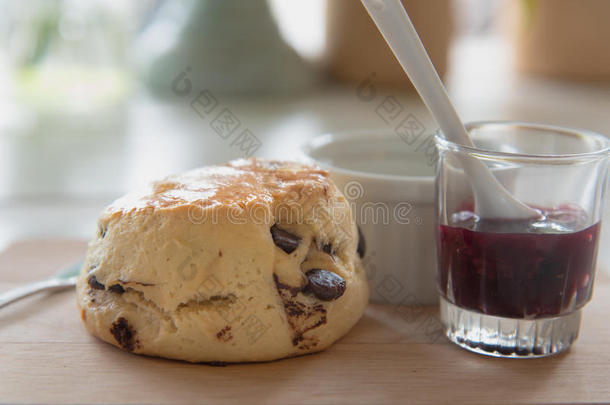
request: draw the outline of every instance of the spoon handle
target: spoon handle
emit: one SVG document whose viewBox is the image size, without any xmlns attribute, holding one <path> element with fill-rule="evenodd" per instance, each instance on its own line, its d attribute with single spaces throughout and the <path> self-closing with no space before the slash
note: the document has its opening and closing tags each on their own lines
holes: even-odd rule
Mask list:
<svg viewBox="0 0 610 405">
<path fill-rule="evenodd" d="M 361 0 L 399 62 L 440 127 L 445 138 L 454 143 L 466 146 L 474 146 L 451 101 L 413 25 L 400 0 Z M 465 171 L 474 182 L 475 205 L 477 214 L 484 218 L 533 218 L 540 217 L 540 213 L 517 200 L 498 182 L 484 163 L 467 155 L 461 160 Z"/>
<path fill-rule="evenodd" d="M 15 288 L 4 293 L 0 294 L 0 308 L 1 308 L 11 303 L 34 294 L 43 291 L 51 291 L 60 290 L 75 286 L 76 282 L 76 276 L 68 278 L 56 278 L 35 282 L 19 287 Z"/>
<path fill-rule="evenodd" d="M 439 125 L 445 136 L 452 142 L 468 146 L 473 146 L 459 117 L 452 104 L 440 79 L 413 25 L 400 0 L 361 0 L 363 4 L 392 50 L 395 56 Z"/>
</svg>

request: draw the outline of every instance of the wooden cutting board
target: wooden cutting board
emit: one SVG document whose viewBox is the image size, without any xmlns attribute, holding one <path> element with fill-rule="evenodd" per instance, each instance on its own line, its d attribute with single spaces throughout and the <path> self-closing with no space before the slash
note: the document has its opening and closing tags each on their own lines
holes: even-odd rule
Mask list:
<svg viewBox="0 0 610 405">
<path fill-rule="evenodd" d="M 386 305 L 370 305 L 364 317 L 349 334 L 323 353 L 263 364 L 243 364 L 224 367 L 190 364 L 129 354 L 91 337 L 82 325 L 75 307 L 74 291 L 38 295 L 0 310 L 0 403 L 112 403 L 295 404 L 452 403 L 585 403 L 610 401 L 610 316 L 610 280 L 598 279 L 594 300 L 586 307 L 580 339 L 569 352 L 552 358 L 531 360 L 499 359 L 473 354 L 451 344 L 440 334 L 437 308 L 411 308 Z M 50 275 L 84 255 L 85 243 L 76 241 L 31 241 L 13 245 L 0 255 L 0 291 Z"/>
</svg>

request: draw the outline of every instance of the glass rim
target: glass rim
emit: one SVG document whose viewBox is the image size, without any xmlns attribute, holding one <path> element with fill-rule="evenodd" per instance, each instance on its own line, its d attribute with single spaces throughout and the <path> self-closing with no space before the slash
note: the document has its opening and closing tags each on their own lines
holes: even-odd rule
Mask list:
<svg viewBox="0 0 610 405">
<path fill-rule="evenodd" d="M 472 146 L 468 146 L 455 143 L 444 138 L 440 129 L 434 135 L 435 141 L 437 145 L 449 150 L 482 156 L 493 157 L 502 157 L 512 159 L 536 160 L 551 161 L 569 161 L 573 160 L 601 158 L 607 157 L 610 153 L 610 140 L 603 135 L 589 130 L 572 128 L 531 122 L 517 121 L 488 120 L 490 121 L 479 121 L 469 122 L 465 124 L 466 130 L 469 132 L 474 129 L 482 129 L 496 127 L 522 129 L 532 129 L 550 132 L 555 132 L 560 134 L 579 137 L 598 141 L 601 146 L 598 150 L 580 153 L 558 154 L 538 154 L 520 153 L 497 151 Z"/>
</svg>

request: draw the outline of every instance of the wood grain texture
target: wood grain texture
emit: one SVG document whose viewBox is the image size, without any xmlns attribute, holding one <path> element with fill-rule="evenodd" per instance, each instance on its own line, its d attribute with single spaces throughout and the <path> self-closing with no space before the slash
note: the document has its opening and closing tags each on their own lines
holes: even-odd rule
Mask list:
<svg viewBox="0 0 610 405">
<path fill-rule="evenodd" d="M 449 343 L 440 335 L 436 308 L 411 308 L 370 304 L 364 317 L 348 335 L 323 353 L 269 363 L 235 365 L 224 367 L 191 364 L 128 354 L 89 335 L 81 324 L 76 308 L 74 291 L 32 297 L 0 311 L 0 403 L 106 403 L 301 404 L 462 403 L 466 404 L 491 403 L 585 403 L 610 401 L 610 353 L 607 346 L 610 336 L 610 320 L 607 312 L 610 301 L 610 281 L 598 280 L 594 299 L 585 309 L 581 336 L 569 353 L 546 359 L 528 360 L 498 359 L 472 354 Z M 34 241 L 14 245 L 0 255 L 0 291 L 51 274 L 84 255 L 85 243 L 72 241 Z"/>
</svg>

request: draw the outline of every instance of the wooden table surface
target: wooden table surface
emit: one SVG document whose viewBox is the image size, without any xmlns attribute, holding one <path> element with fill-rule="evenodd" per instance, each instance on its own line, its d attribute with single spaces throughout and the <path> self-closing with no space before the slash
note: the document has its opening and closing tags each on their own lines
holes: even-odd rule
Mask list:
<svg viewBox="0 0 610 405">
<path fill-rule="evenodd" d="M 552 358 L 528 360 L 500 359 L 473 354 L 451 344 L 440 334 L 437 309 L 370 305 L 364 317 L 349 334 L 323 353 L 269 363 L 212 367 L 133 355 L 106 344 L 89 335 L 81 323 L 75 307 L 74 291 L 35 296 L 0 310 L 0 403 L 235 403 L 298 404 L 465 403 L 597 403 L 610 401 L 610 316 L 610 280 L 599 279 L 594 298 L 584 312 L 581 337 L 569 352 Z M 49 275 L 83 256 L 85 243 L 77 241 L 31 241 L 13 245 L 0 255 L 0 291 Z"/>
</svg>

